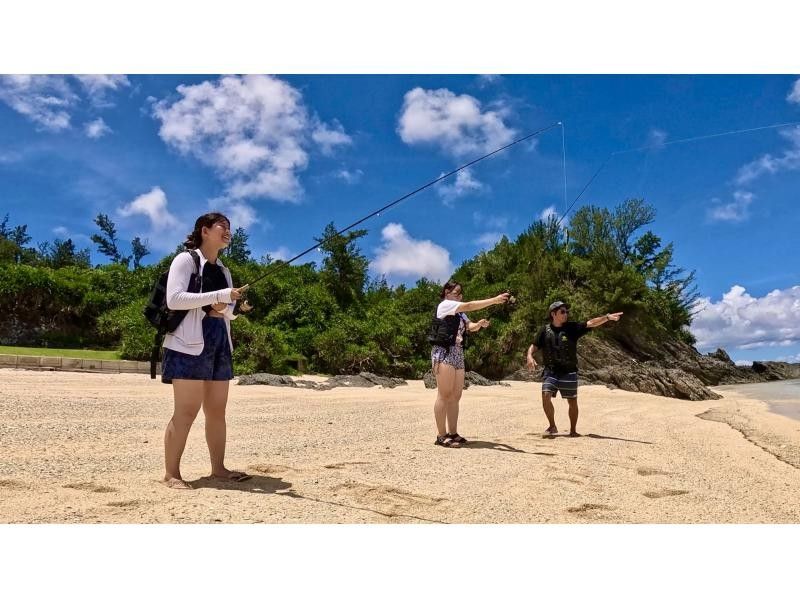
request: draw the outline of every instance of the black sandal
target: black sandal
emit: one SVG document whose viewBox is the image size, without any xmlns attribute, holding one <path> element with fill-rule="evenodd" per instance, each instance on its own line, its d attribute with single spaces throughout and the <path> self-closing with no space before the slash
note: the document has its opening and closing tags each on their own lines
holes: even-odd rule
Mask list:
<svg viewBox="0 0 800 598">
<path fill-rule="evenodd" d="M 436 438 L 435 445 L 446 447 L 452 447 L 455 441 L 449 436 L 448 435 L 444 436 L 437 436 Z"/>
<path fill-rule="evenodd" d="M 446 436 L 452 440 L 452 441 L 460 444 L 464 444 L 467 443 L 467 439 L 455 433 L 452 434 L 447 434 Z"/>
</svg>

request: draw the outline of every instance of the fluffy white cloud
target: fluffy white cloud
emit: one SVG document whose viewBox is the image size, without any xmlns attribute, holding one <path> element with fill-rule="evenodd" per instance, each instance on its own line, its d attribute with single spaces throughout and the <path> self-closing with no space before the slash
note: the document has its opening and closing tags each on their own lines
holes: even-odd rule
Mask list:
<svg viewBox="0 0 800 598">
<path fill-rule="evenodd" d="M 0 100 L 6 103 L 14 110 L 36 123 L 43 129 L 53 131 L 59 131 L 70 127 L 70 109 L 77 103 L 79 98 L 71 89 L 65 77 L 61 76 L 33 75 L 1 75 L 0 80 Z"/>
<path fill-rule="evenodd" d="M 211 210 L 221 212 L 228 217 L 234 230 L 240 227 L 247 228 L 260 220 L 252 206 L 244 201 L 234 200 L 224 197 L 222 198 L 216 198 L 209 201 L 209 206 Z"/>
<path fill-rule="evenodd" d="M 454 183 L 449 185 L 443 182 L 439 183 L 436 188 L 439 196 L 443 198 L 443 203 L 451 207 L 456 199 L 472 192 L 477 192 L 484 189 L 485 185 L 474 178 L 469 169 L 465 169 L 456 173 Z M 441 176 L 446 173 L 440 173 Z"/>
<path fill-rule="evenodd" d="M 794 84 L 790 92 L 787 97 L 787 101 L 791 103 L 796 103 L 800 104 L 800 79 L 798 79 Z"/>
<path fill-rule="evenodd" d="M 102 118 L 97 118 L 96 120 L 86 123 L 84 127 L 85 134 L 90 138 L 95 139 L 99 138 L 111 132 L 111 130 Z"/>
<path fill-rule="evenodd" d="M 62 226 L 58 226 L 53 229 L 52 232 L 60 238 L 66 238 L 69 236 L 69 232 L 67 228 Z"/>
<path fill-rule="evenodd" d="M 744 287 L 735 284 L 716 304 L 709 298 L 701 298 L 693 307 L 697 313 L 692 322 L 691 331 L 696 337 L 699 350 L 713 349 L 717 347 L 743 349 L 788 345 L 800 341 L 800 285 L 781 290 L 775 290 L 760 298 L 750 296 Z"/>
<path fill-rule="evenodd" d="M 400 223 L 390 223 L 382 229 L 382 244 L 376 251 L 376 258 L 372 261 L 370 266 L 373 271 L 379 275 L 397 275 L 405 277 L 425 277 L 435 281 L 444 281 L 449 277 L 454 269 L 449 253 L 446 249 L 428 240 L 418 240 L 411 237 Z"/>
<path fill-rule="evenodd" d="M 130 86 L 130 82 L 125 75 L 76 75 L 75 77 L 86 91 L 91 102 L 98 107 L 107 107 L 113 105 L 108 99 L 109 93 L 120 90 L 121 88 Z"/>
<path fill-rule="evenodd" d="M 161 187 L 154 187 L 147 193 L 138 196 L 118 210 L 118 214 L 123 217 L 129 217 L 137 215 L 141 215 L 145 216 L 149 219 L 152 231 L 156 233 L 173 230 L 179 225 L 178 219 L 168 211 L 167 198 Z"/>
<path fill-rule="evenodd" d="M 749 206 L 754 198 L 754 194 L 746 191 L 735 191 L 733 201 L 723 204 L 717 197 L 711 200 L 713 205 L 708 211 L 709 218 L 716 221 L 735 222 L 740 222 L 748 219 L 750 215 Z"/>
<path fill-rule="evenodd" d="M 306 168 L 309 162 L 308 147 L 314 145 L 328 154 L 337 146 L 351 142 L 339 123 L 326 125 L 310 114 L 304 104 L 300 92 L 284 81 L 270 76 L 252 75 L 243 77 L 226 76 L 214 82 L 206 81 L 196 85 L 180 85 L 177 89 L 180 99 L 159 101 L 153 104 L 154 115 L 161 123 L 159 134 L 164 142 L 184 154 L 191 155 L 213 168 L 227 183 L 226 194 L 234 199 L 253 198 L 268 198 L 280 201 L 299 201 L 302 189 L 297 175 Z"/>
<path fill-rule="evenodd" d="M 284 246 L 280 246 L 276 249 L 272 250 L 268 250 L 267 253 L 274 261 L 280 260 L 281 261 L 286 261 L 292 257 L 293 257 L 291 252 L 288 247 Z"/>
<path fill-rule="evenodd" d="M 735 177 L 736 184 L 743 185 L 750 183 L 764 175 L 800 169 L 800 127 L 793 127 L 779 132 L 789 143 L 789 147 L 783 151 L 783 155 L 777 156 L 766 154 L 746 164 L 740 168 Z"/>
<path fill-rule="evenodd" d="M 504 234 L 503 232 L 493 231 L 489 231 L 481 234 L 475 239 L 475 244 L 482 248 L 489 249 L 493 247 L 503 238 Z"/>
<path fill-rule="evenodd" d="M 96 107 L 106 107 L 111 105 L 107 98 L 109 93 L 129 84 L 127 77 L 115 75 L 83 75 L 74 77 L 58 75 L 1 75 L 0 80 L 0 100 L 44 129 L 55 132 L 70 128 L 72 113 L 83 99 L 87 99 Z M 77 91 L 74 86 L 76 79 L 79 83 Z M 82 91 L 84 96 L 77 92 Z"/>
<path fill-rule="evenodd" d="M 358 182 L 362 177 L 364 173 L 361 169 L 357 169 L 354 171 L 350 171 L 346 169 L 342 169 L 337 171 L 334 176 L 343 180 L 348 184 L 354 184 Z"/>
<path fill-rule="evenodd" d="M 323 154 L 327 155 L 331 155 L 336 148 L 341 145 L 348 145 L 352 144 L 352 139 L 345 133 L 341 124 L 335 121 L 332 126 L 319 122 L 316 125 L 310 137 L 318 144 Z"/>
<path fill-rule="evenodd" d="M 559 218 L 559 214 L 555 206 L 556 205 L 551 205 L 546 208 L 540 213 L 538 219 L 547 222 L 551 217 Z"/>
<path fill-rule="evenodd" d="M 509 112 L 501 106 L 496 110 L 482 110 L 481 103 L 475 98 L 466 94 L 457 95 L 447 89 L 427 90 L 418 87 L 411 90 L 405 94 L 397 131 L 403 141 L 410 145 L 424 144 L 436 146 L 444 153 L 457 158 L 472 156 L 494 150 L 512 141 L 516 131 L 506 125 L 504 121 Z"/>
</svg>

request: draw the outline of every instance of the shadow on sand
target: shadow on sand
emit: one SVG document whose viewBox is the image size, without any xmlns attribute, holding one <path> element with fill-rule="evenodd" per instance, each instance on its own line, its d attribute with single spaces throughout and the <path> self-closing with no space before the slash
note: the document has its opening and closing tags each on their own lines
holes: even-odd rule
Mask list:
<svg viewBox="0 0 800 598">
<path fill-rule="evenodd" d="M 616 440 L 620 441 L 629 442 L 639 443 L 651 445 L 654 444 L 651 442 L 638 440 L 621 438 L 615 437 L 604 436 L 596 434 L 586 434 L 585 437 L 597 439 L 601 439 Z"/>
<path fill-rule="evenodd" d="M 202 477 L 189 483 L 195 489 L 206 488 L 210 488 L 222 490 L 231 490 L 261 494 L 270 494 L 279 493 L 285 495 L 293 495 L 292 484 L 284 481 L 282 479 L 259 475 L 253 475 L 251 479 L 239 482 L 225 480 L 208 476 Z"/>
</svg>

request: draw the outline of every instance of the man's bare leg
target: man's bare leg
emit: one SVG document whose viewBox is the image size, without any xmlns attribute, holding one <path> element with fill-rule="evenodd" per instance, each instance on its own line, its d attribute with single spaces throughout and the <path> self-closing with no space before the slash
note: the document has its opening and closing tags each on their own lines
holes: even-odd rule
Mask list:
<svg viewBox="0 0 800 598">
<path fill-rule="evenodd" d="M 554 394 L 549 391 L 542 391 L 542 406 L 549 423 L 549 427 L 545 430 L 545 434 L 552 435 L 558 433 L 554 418 L 554 407 L 552 403 L 552 395 Z"/>
<path fill-rule="evenodd" d="M 569 406 L 568 410 L 570 423 L 570 437 L 576 437 L 580 436 L 576 430 L 579 412 L 577 398 L 573 398 L 571 399 L 567 399 Z"/>
</svg>

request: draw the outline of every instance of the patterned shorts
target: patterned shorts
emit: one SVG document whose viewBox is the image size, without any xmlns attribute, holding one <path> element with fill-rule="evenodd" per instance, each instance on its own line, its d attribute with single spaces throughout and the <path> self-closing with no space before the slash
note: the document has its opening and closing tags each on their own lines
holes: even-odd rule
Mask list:
<svg viewBox="0 0 800 598">
<path fill-rule="evenodd" d="M 432 367 L 435 373 L 437 363 L 443 363 L 451 366 L 457 369 L 465 369 L 464 355 L 463 348 L 457 344 L 449 348 L 434 346 L 431 353 Z"/>
<path fill-rule="evenodd" d="M 172 384 L 172 379 L 224 381 L 233 379 L 232 366 L 232 357 L 224 318 L 206 317 L 202 320 L 203 330 L 204 348 L 200 355 L 191 355 L 165 348 L 162 360 L 162 383 Z"/>
<path fill-rule="evenodd" d="M 577 399 L 578 381 L 578 376 L 577 372 L 556 375 L 552 370 L 545 369 L 543 373 L 543 378 L 542 391 L 552 393 L 554 397 L 559 391 L 563 399 Z"/>
</svg>

